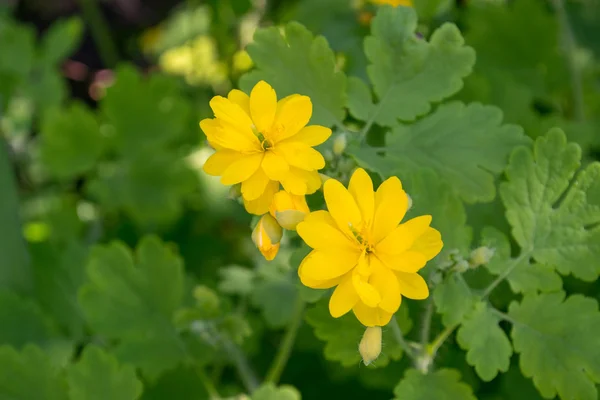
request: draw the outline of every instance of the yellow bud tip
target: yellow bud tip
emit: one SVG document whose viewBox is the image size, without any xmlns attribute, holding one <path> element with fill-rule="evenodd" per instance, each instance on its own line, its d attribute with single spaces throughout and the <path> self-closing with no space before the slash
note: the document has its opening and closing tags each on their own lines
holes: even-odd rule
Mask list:
<svg viewBox="0 0 600 400">
<path fill-rule="evenodd" d="M 280 242 L 283 232 L 281 227 L 273 217 L 269 214 L 263 215 L 254 229 L 252 235 L 252 239 L 254 243 L 266 260 L 270 261 L 274 259 L 277 254 L 280 247 Z"/>
<path fill-rule="evenodd" d="M 377 359 L 381 352 L 382 346 L 382 329 L 378 326 L 373 327 L 367 327 L 360 342 L 359 347 L 359 352 L 362 358 L 365 365 L 369 365 L 375 360 Z"/>
<path fill-rule="evenodd" d="M 338 156 L 344 153 L 347 143 L 346 135 L 343 133 L 337 136 L 334 140 L 333 145 L 333 153 Z"/>
<path fill-rule="evenodd" d="M 295 230 L 298 223 L 302 222 L 304 218 L 310 211 L 306 202 L 305 196 L 293 195 L 283 190 L 277 193 L 276 193 L 269 208 L 270 215 L 275 218 L 278 224 L 285 229 L 291 230 Z"/>
</svg>

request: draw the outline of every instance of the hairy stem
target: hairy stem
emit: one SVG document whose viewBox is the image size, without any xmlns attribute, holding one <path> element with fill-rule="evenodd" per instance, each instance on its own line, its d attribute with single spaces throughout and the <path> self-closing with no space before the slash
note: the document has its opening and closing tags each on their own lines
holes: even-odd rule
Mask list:
<svg viewBox="0 0 600 400">
<path fill-rule="evenodd" d="M 481 295 L 482 300 L 483 299 L 487 298 L 492 291 L 503 281 L 509 276 L 512 272 L 523 260 L 531 255 L 531 251 L 527 250 L 522 252 L 519 257 L 516 258 L 488 287 L 486 287 Z"/>
<path fill-rule="evenodd" d="M 106 68 L 114 68 L 119 60 L 117 49 L 112 37 L 109 27 L 96 0 L 78 0 L 85 20 L 89 26 L 91 34 L 97 46 L 102 61 Z"/>
<path fill-rule="evenodd" d="M 397 322 L 395 315 L 391 319 L 390 325 L 395 338 L 399 344 L 408 356 L 414 360 L 416 357 L 414 350 L 406 340 Z"/>
<path fill-rule="evenodd" d="M 460 324 L 455 324 L 446 328 L 441 332 L 437 335 L 428 347 L 428 353 L 432 359 L 436 356 L 438 350 L 459 325 Z"/>
<path fill-rule="evenodd" d="M 302 299 L 298 298 L 292 318 L 288 326 L 281 344 L 267 374 L 265 381 L 266 382 L 277 384 L 288 361 L 299 329 L 301 325 L 304 313 L 305 305 Z"/>
</svg>

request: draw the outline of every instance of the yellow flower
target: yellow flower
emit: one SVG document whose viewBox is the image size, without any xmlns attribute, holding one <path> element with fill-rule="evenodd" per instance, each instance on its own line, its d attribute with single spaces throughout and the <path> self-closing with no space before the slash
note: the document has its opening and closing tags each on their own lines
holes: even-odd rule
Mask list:
<svg viewBox="0 0 600 400">
<path fill-rule="evenodd" d="M 305 217 L 310 211 L 306 202 L 305 196 L 293 195 L 285 191 L 280 191 L 275 194 L 273 201 L 269 209 L 270 214 L 275 218 L 281 227 L 290 230 L 296 230 L 297 224 L 304 220 Z"/>
<path fill-rule="evenodd" d="M 362 325 L 369 326 L 385 326 L 400 306 L 402 296 L 413 299 L 423 299 L 428 297 L 429 291 L 425 280 L 417 273 L 425 264 L 439 253 L 443 245 L 440 232 L 430 227 L 431 215 L 420 216 L 400 224 L 408 208 L 408 199 L 398 178 L 392 177 L 383 182 L 374 194 L 372 180 L 363 169 L 357 169 L 352 176 L 347 190 L 338 180 L 330 179 L 324 183 L 325 200 L 329 211 L 317 211 L 310 214 L 297 227 L 298 233 L 307 244 L 314 249 L 301 263 L 298 273 L 303 284 L 312 288 L 336 288 L 329 302 L 329 309 L 332 316 L 337 318 L 352 310 Z"/>
<path fill-rule="evenodd" d="M 221 176 L 221 182 L 226 185 L 241 183 L 241 191 L 246 209 L 249 213 L 260 215 L 268 212 L 271 203 L 281 184 L 286 191 L 294 195 L 304 195 L 314 193 L 322 185 L 318 171 L 324 167 L 325 161 L 321 154 L 311 147 L 321 144 L 331 136 L 331 129 L 316 125 L 306 127 L 312 114 L 312 104 L 309 97 L 295 94 L 277 101 L 276 93 L 268 83 L 261 81 L 254 86 L 250 96 L 239 90 L 232 90 L 227 97 L 217 96 L 211 100 L 210 105 L 216 118 L 201 120 L 200 125 L 210 144 L 217 150 L 204 165 L 204 171 L 210 175 Z"/>
<path fill-rule="evenodd" d="M 282 234 L 282 229 L 274 218 L 270 214 L 265 214 L 259 221 L 252 234 L 252 240 L 265 258 L 269 261 L 273 260 L 279 251 Z"/>
<path fill-rule="evenodd" d="M 379 5 L 390 5 L 395 7 L 399 6 L 403 6 L 412 7 L 413 3 L 412 4 L 412 0 L 369 0 L 373 3 Z"/>
</svg>

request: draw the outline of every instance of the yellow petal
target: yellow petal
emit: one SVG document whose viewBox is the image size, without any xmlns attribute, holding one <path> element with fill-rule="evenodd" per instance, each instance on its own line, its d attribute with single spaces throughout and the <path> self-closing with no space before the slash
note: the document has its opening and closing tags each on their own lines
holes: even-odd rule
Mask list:
<svg viewBox="0 0 600 400">
<path fill-rule="evenodd" d="M 251 115 L 250 110 L 250 98 L 247 94 L 242 91 L 237 89 L 234 89 L 229 92 L 228 97 L 229 100 L 241 107 L 244 111 L 249 117 Z"/>
<path fill-rule="evenodd" d="M 276 148 L 277 152 L 283 156 L 290 165 L 309 171 L 322 169 L 325 165 L 325 161 L 321 153 L 311 147 L 299 142 L 293 142 L 291 143 L 278 144 Z"/>
<path fill-rule="evenodd" d="M 225 185 L 231 185 L 242 182 L 249 178 L 257 171 L 261 164 L 264 153 L 254 153 L 244 157 L 231 164 L 224 172 L 221 178 L 221 183 Z"/>
<path fill-rule="evenodd" d="M 269 137 L 275 143 L 293 136 L 306 126 L 312 115 L 312 105 L 310 97 L 294 94 L 279 101 L 275 118 L 272 135 Z"/>
<path fill-rule="evenodd" d="M 374 197 L 373 184 L 371 179 L 364 169 L 358 168 L 353 174 L 349 183 L 348 190 L 354 199 L 361 212 L 363 221 L 368 225 L 369 225 L 373 218 L 374 206 Z"/>
<path fill-rule="evenodd" d="M 271 203 L 275 194 L 279 189 L 279 183 L 275 181 L 270 181 L 262 195 L 255 200 L 247 201 L 249 200 L 244 199 L 244 204 L 246 211 L 251 214 L 258 215 L 262 215 L 268 212 Z"/>
<path fill-rule="evenodd" d="M 259 81 L 254 87 L 250 95 L 250 108 L 252 119 L 259 132 L 265 132 L 271 129 L 277 109 L 277 98 L 275 90 L 268 84 L 264 81 Z"/>
<path fill-rule="evenodd" d="M 325 211 L 318 211 L 310 214 L 296 228 L 299 236 L 304 240 L 307 245 L 314 249 L 339 249 L 345 251 L 358 251 L 358 249 L 352 241 L 339 230 L 335 224 L 331 225 L 330 221 L 333 222 L 331 216 Z M 323 214 L 324 212 L 327 215 L 326 220 L 314 217 L 315 214 Z"/>
<path fill-rule="evenodd" d="M 287 210 L 283 211 L 276 211 L 275 216 L 277 221 L 284 229 L 291 230 L 296 230 L 298 224 L 304 220 L 306 213 L 302 211 L 296 210 Z"/>
<path fill-rule="evenodd" d="M 281 142 L 281 143 L 300 142 L 312 147 L 317 146 L 323 143 L 330 137 L 332 133 L 331 129 L 322 126 L 316 125 L 312 125 L 303 128 L 296 134 Z"/>
<path fill-rule="evenodd" d="M 276 255 L 280 247 L 279 243 L 282 236 L 282 230 L 273 217 L 266 213 L 259 221 L 252 233 L 252 239 L 259 250 L 268 261 L 272 260 Z"/>
<path fill-rule="evenodd" d="M 385 266 L 396 271 L 400 271 L 408 273 L 414 273 L 424 267 L 427 261 L 427 260 L 423 254 L 419 252 L 409 250 L 397 255 L 392 255 L 385 253 L 376 253 L 378 258 L 380 259 Z"/>
<path fill-rule="evenodd" d="M 381 300 L 381 296 L 375 287 L 366 281 L 359 273 L 355 271 L 352 275 L 352 281 L 354 289 L 358 295 L 361 301 L 365 303 L 368 307 L 377 307 Z"/>
<path fill-rule="evenodd" d="M 324 195 L 328 210 L 340 229 L 345 233 L 352 237 L 352 231 L 360 231 L 361 227 L 361 213 L 353 197 L 343 185 L 338 181 L 334 179 L 328 179 L 324 185 Z"/>
<path fill-rule="evenodd" d="M 243 152 L 257 151 L 261 150 L 260 144 L 256 137 L 250 137 L 234 128 L 226 128 L 218 119 L 205 119 L 200 122 L 200 127 L 205 134 L 209 143 L 216 149 L 228 149 Z"/>
<path fill-rule="evenodd" d="M 253 122 L 250 117 L 241 106 L 230 100 L 221 96 L 214 96 L 210 102 L 210 106 L 216 117 L 226 130 L 229 126 L 230 127 L 242 134 L 248 139 L 260 145 L 258 139 L 252 130 Z"/>
<path fill-rule="evenodd" d="M 343 316 L 352 309 L 358 300 L 358 296 L 352 284 L 352 274 L 346 274 L 331 296 L 329 303 L 329 310 L 332 317 L 337 318 Z"/>
<path fill-rule="evenodd" d="M 212 154 L 207 160 L 203 166 L 203 170 L 208 174 L 214 176 L 218 176 L 222 175 L 225 170 L 232 164 L 245 156 L 241 153 L 233 151 L 225 150 L 220 150 Z"/>
<path fill-rule="evenodd" d="M 244 199 L 249 200 L 255 200 L 261 196 L 264 192 L 270 180 L 261 168 L 258 168 L 254 174 L 249 178 L 242 182 L 241 191 Z"/>
<path fill-rule="evenodd" d="M 299 269 L 298 274 L 303 285 L 314 289 L 328 289 L 337 286 L 341 281 L 344 277 L 339 277 L 327 280 L 313 280 L 301 274 Z"/>
<path fill-rule="evenodd" d="M 434 258 L 441 250 L 443 246 L 443 243 L 441 239 L 441 235 L 436 229 L 428 227 L 425 232 L 416 239 L 410 249 L 411 250 L 422 254 L 426 259 L 428 261 Z"/>
<path fill-rule="evenodd" d="M 381 300 L 378 306 L 382 309 L 390 313 L 395 313 L 399 308 L 401 301 L 401 296 L 400 289 L 397 278 L 392 271 L 386 267 L 384 267 L 378 259 L 372 256 L 370 260 L 373 272 L 369 279 L 369 281 L 381 295 Z"/>
<path fill-rule="evenodd" d="M 294 206 L 295 209 L 301 211 L 305 212 L 306 214 L 310 213 L 310 210 L 307 203 L 306 198 L 304 195 L 291 195 Z"/>
<path fill-rule="evenodd" d="M 427 229 L 432 221 L 432 217 L 429 215 L 425 215 L 416 217 L 409 220 L 402 224 L 405 228 L 409 230 L 412 236 L 415 238 L 419 237 L 424 234 Z"/>
<path fill-rule="evenodd" d="M 372 240 L 377 243 L 384 238 L 397 227 L 407 211 L 408 203 L 408 198 L 402 188 L 400 180 L 396 177 L 391 177 L 382 183 L 375 194 L 375 205 L 374 218 L 372 228 Z"/>
<path fill-rule="evenodd" d="M 369 307 L 362 302 L 358 301 L 353 308 L 353 311 L 358 320 L 364 325 L 368 327 L 379 326 L 383 326 L 387 325 L 390 321 L 393 314 L 385 311 L 380 308 L 376 307 Z"/>
<path fill-rule="evenodd" d="M 331 251 L 314 250 L 305 257 L 300 266 L 299 272 L 301 276 L 305 276 L 313 280 L 321 281 L 340 277 L 352 269 L 356 264 L 359 256 L 359 252 Z"/>
<path fill-rule="evenodd" d="M 406 273 L 398 271 L 394 271 L 398 279 L 401 294 L 406 297 L 411 299 L 420 300 L 427 298 L 429 295 L 429 290 L 426 282 L 419 274 L 413 273 Z"/>
<path fill-rule="evenodd" d="M 397 255 L 405 252 L 412 246 L 415 238 L 410 230 L 410 227 L 405 224 L 401 224 L 385 237 L 376 245 L 375 250 L 376 254 L 384 253 L 390 255 Z"/>
<path fill-rule="evenodd" d="M 267 151 L 264 158 L 262 162 L 262 168 L 270 179 L 275 180 L 281 180 L 289 170 L 289 165 L 286 161 L 284 157 L 272 151 Z"/>
</svg>

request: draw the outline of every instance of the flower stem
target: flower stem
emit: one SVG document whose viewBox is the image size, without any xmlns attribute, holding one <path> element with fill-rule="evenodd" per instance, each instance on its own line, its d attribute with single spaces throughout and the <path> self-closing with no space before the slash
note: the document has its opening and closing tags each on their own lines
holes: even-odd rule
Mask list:
<svg viewBox="0 0 600 400">
<path fill-rule="evenodd" d="M 530 256 L 531 252 L 532 251 L 528 250 L 522 252 L 519 257 L 516 258 L 489 286 L 485 288 L 481 296 L 481 299 L 485 299 L 501 282 L 505 280 L 516 267 L 526 258 Z"/>
<path fill-rule="evenodd" d="M 390 325 L 395 338 L 399 344 L 408 356 L 414 360 L 416 357 L 414 350 L 408 342 L 407 342 L 397 321 L 395 315 L 391 319 Z"/>
<path fill-rule="evenodd" d="M 299 296 L 295 306 L 294 313 L 286 331 L 282 342 L 266 376 L 265 382 L 277 384 L 288 361 L 299 329 L 301 325 L 304 313 L 305 305 L 303 301 Z"/>
<path fill-rule="evenodd" d="M 440 332 L 428 347 L 428 354 L 433 358 L 436 356 L 437 352 L 442 345 L 453 332 L 460 324 L 455 324 L 445 328 L 442 332 Z"/>
<path fill-rule="evenodd" d="M 222 342 L 225 350 L 234 364 L 239 376 L 247 391 L 251 394 L 259 387 L 259 381 L 254 371 L 250 366 L 246 357 L 236 345 L 227 338 L 222 338 Z"/>
<path fill-rule="evenodd" d="M 197 374 L 200 380 L 203 384 L 206 390 L 209 395 L 209 399 L 212 400 L 220 400 L 221 398 L 216 388 L 206 374 L 205 375 L 204 369 L 200 367 L 196 369 Z"/>
<path fill-rule="evenodd" d="M 106 68 L 114 68 L 119 60 L 117 49 L 111 35 L 109 27 L 96 0 L 78 0 L 84 17 L 90 28 L 91 34 L 98 48 L 99 53 L 103 63 Z"/>
</svg>

